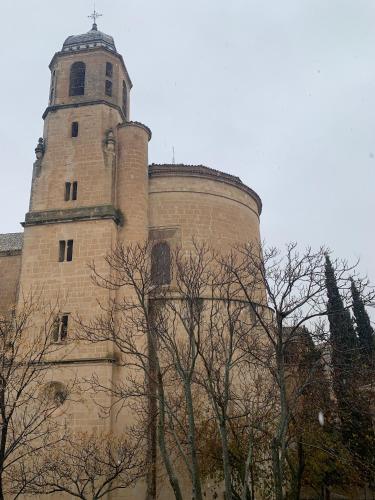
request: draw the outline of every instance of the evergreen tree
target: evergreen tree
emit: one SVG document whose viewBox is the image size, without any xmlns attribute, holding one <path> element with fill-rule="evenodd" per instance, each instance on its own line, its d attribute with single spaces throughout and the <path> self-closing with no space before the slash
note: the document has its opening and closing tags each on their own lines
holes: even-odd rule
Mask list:
<svg viewBox="0 0 375 500">
<path fill-rule="evenodd" d="M 353 303 L 353 311 L 355 319 L 359 348 L 360 359 L 368 366 L 373 367 L 374 366 L 375 350 L 375 334 L 370 322 L 370 319 L 365 308 L 362 298 L 353 280 L 351 282 L 351 288 Z"/>
<path fill-rule="evenodd" d="M 357 464 L 358 469 L 364 481 L 369 481 L 374 473 L 374 455 L 373 451 L 374 441 L 374 436 L 368 404 L 361 388 L 362 374 L 362 367 L 359 361 L 359 352 L 356 334 L 349 310 L 345 307 L 341 296 L 332 264 L 327 254 L 325 270 L 327 294 L 328 298 L 327 309 L 330 328 L 331 359 L 332 367 L 333 387 L 337 402 L 338 413 L 341 423 L 341 431 L 344 443 L 348 448 Z"/>
<path fill-rule="evenodd" d="M 328 255 L 326 255 L 326 262 L 325 269 L 327 294 L 328 298 L 327 309 L 330 328 L 330 340 L 332 356 L 333 380 L 334 390 L 339 406 L 347 401 L 351 390 L 352 382 L 355 377 L 354 371 L 357 354 L 357 341 L 355 331 L 349 310 L 345 308 L 340 294 L 332 264 Z"/>
</svg>

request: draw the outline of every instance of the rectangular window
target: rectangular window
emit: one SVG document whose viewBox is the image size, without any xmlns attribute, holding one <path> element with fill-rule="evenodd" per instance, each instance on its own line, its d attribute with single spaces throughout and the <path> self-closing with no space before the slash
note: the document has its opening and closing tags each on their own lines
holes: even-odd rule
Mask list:
<svg viewBox="0 0 375 500">
<path fill-rule="evenodd" d="M 64 196 L 65 201 L 69 201 L 70 200 L 71 184 L 70 182 L 66 182 L 65 185 L 65 198 Z"/>
<path fill-rule="evenodd" d="M 67 242 L 67 246 L 66 259 L 68 262 L 72 261 L 73 255 L 73 240 L 68 240 Z"/>
<path fill-rule="evenodd" d="M 60 340 L 63 341 L 65 340 L 67 336 L 68 324 L 68 316 L 69 315 L 65 314 L 61 316 L 60 327 Z"/>
<path fill-rule="evenodd" d="M 108 96 L 112 96 L 112 82 L 110 80 L 106 80 L 105 83 L 105 94 Z"/>
<path fill-rule="evenodd" d="M 65 254 L 66 242 L 64 240 L 60 240 L 59 243 L 59 262 L 63 262 L 65 259 Z"/>
<path fill-rule="evenodd" d="M 52 336 L 53 342 L 62 342 L 66 340 L 68 331 L 68 322 L 69 314 L 65 313 L 56 318 L 56 319 L 53 326 L 52 332 Z"/>
<path fill-rule="evenodd" d="M 113 65 L 109 62 L 107 62 L 106 65 L 106 76 L 108 77 L 112 77 L 113 73 Z"/>
<path fill-rule="evenodd" d="M 74 181 L 73 184 L 72 195 L 72 199 L 73 201 L 77 200 L 77 193 L 78 185 L 77 181 Z"/>
<path fill-rule="evenodd" d="M 78 137 L 79 125 L 79 123 L 77 122 L 72 122 L 71 129 L 71 137 Z"/>
<path fill-rule="evenodd" d="M 76 181 L 72 182 L 66 182 L 65 185 L 65 189 L 64 200 L 67 201 L 71 201 L 69 200 L 75 201 L 77 200 L 78 190 L 78 183 L 79 182 Z"/>
<path fill-rule="evenodd" d="M 73 240 L 69 240 L 65 241 L 60 239 L 59 244 L 59 262 L 63 262 L 65 261 L 69 262 L 72 261 L 73 255 Z"/>
</svg>

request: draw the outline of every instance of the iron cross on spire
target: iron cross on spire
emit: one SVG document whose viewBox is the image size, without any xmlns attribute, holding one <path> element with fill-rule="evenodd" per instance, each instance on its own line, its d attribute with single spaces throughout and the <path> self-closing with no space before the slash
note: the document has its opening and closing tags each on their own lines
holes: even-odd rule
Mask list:
<svg viewBox="0 0 375 500">
<path fill-rule="evenodd" d="M 102 14 L 98 13 L 95 8 L 95 3 L 94 6 L 94 10 L 92 14 L 87 17 L 93 19 L 93 24 L 92 28 L 93 30 L 97 30 L 97 26 L 96 21 L 97 18 L 102 16 Z"/>
</svg>

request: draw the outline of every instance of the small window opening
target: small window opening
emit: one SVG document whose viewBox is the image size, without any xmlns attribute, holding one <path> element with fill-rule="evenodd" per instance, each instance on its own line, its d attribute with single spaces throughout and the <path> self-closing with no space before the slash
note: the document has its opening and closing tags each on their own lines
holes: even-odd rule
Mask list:
<svg viewBox="0 0 375 500">
<path fill-rule="evenodd" d="M 50 93 L 50 103 L 51 105 L 54 97 L 55 87 L 56 72 L 54 71 L 53 71 L 51 82 Z"/>
<path fill-rule="evenodd" d="M 71 129 L 71 137 L 78 137 L 78 134 L 79 126 L 78 122 L 72 122 Z"/>
<path fill-rule="evenodd" d="M 67 246 L 66 259 L 68 262 L 72 261 L 73 255 L 73 240 L 68 240 L 67 242 Z"/>
<path fill-rule="evenodd" d="M 108 77 L 112 77 L 113 73 L 113 67 L 112 63 L 108 62 L 106 64 L 106 76 Z"/>
<path fill-rule="evenodd" d="M 171 283 L 171 263 L 170 248 L 167 242 L 159 242 L 154 245 L 151 252 L 151 278 L 152 282 L 156 285 L 163 285 Z"/>
<path fill-rule="evenodd" d="M 69 262 L 72 261 L 73 257 L 73 240 L 66 240 L 68 241 L 61 240 L 59 243 L 59 262 L 64 262 L 65 260 Z"/>
<path fill-rule="evenodd" d="M 123 82 L 122 95 L 123 103 L 123 107 L 122 105 L 123 111 L 126 117 L 127 109 L 127 90 L 126 85 L 124 80 Z"/>
<path fill-rule="evenodd" d="M 73 183 L 72 196 L 72 200 L 77 200 L 77 193 L 78 185 L 77 181 L 74 181 Z"/>
<path fill-rule="evenodd" d="M 105 83 L 105 94 L 108 96 L 112 96 L 112 82 L 110 80 L 106 80 Z"/>
<path fill-rule="evenodd" d="M 70 182 L 66 182 L 65 185 L 65 198 L 64 196 L 65 201 L 69 201 L 70 200 L 71 184 Z"/>
<path fill-rule="evenodd" d="M 59 262 L 63 262 L 65 259 L 65 254 L 66 242 L 63 240 L 62 239 L 59 243 Z"/>
<path fill-rule="evenodd" d="M 65 313 L 64 313 L 57 317 L 56 319 L 53 326 L 52 334 L 53 342 L 62 342 L 66 340 L 68 331 L 68 322 L 69 314 Z"/>
</svg>

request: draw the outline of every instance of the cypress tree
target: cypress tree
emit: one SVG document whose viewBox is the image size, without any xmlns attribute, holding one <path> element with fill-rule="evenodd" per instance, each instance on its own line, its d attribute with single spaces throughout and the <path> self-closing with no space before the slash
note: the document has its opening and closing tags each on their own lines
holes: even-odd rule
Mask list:
<svg viewBox="0 0 375 500">
<path fill-rule="evenodd" d="M 345 308 L 338 286 L 334 270 L 330 258 L 327 254 L 325 269 L 327 294 L 328 298 L 327 307 L 328 318 L 330 327 L 331 361 L 332 365 L 333 387 L 337 401 L 338 414 L 341 421 L 341 430 L 343 441 L 348 447 L 356 462 L 364 481 L 369 481 L 374 465 L 373 451 L 374 437 L 371 428 L 371 421 L 366 400 L 361 393 L 361 380 L 358 343 L 354 326 L 349 310 Z"/>
<path fill-rule="evenodd" d="M 347 398 L 351 383 L 354 373 L 353 372 L 357 355 L 357 341 L 355 331 L 349 310 L 344 307 L 343 301 L 339 291 L 335 274 L 330 258 L 326 254 L 326 262 L 325 269 L 327 294 L 328 298 L 327 307 L 328 318 L 330 327 L 330 339 L 332 354 L 333 376 L 334 390 L 338 401 Z"/>
<path fill-rule="evenodd" d="M 361 296 L 355 284 L 354 279 L 351 282 L 351 290 L 353 302 L 353 311 L 355 319 L 360 359 L 369 367 L 374 366 L 375 350 L 375 336 L 374 331 L 371 325 L 369 317 L 366 310 Z"/>
</svg>

